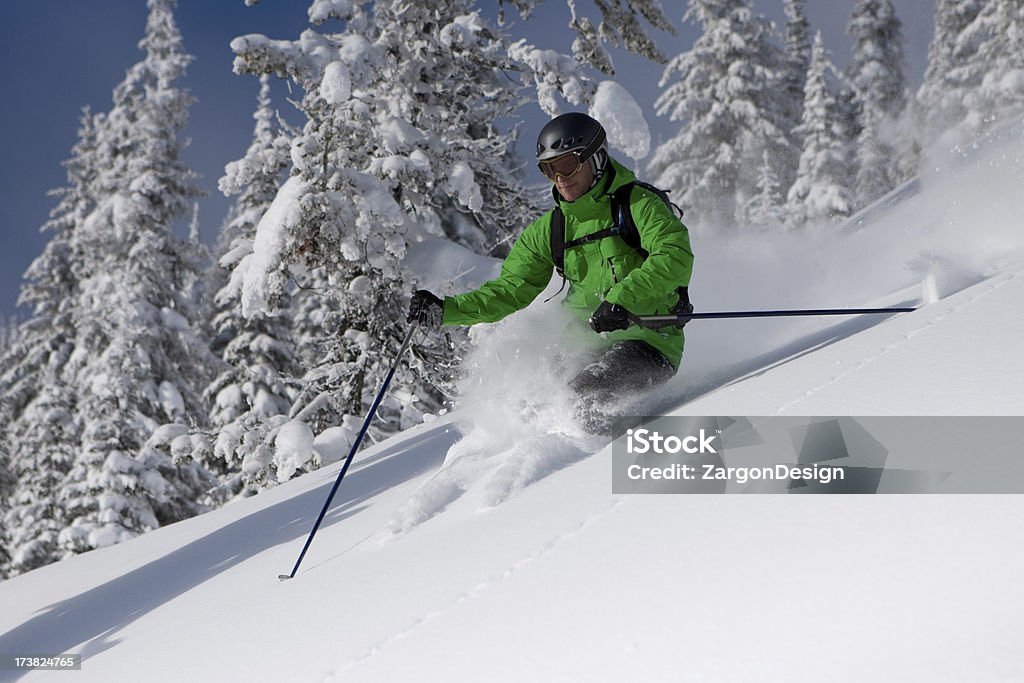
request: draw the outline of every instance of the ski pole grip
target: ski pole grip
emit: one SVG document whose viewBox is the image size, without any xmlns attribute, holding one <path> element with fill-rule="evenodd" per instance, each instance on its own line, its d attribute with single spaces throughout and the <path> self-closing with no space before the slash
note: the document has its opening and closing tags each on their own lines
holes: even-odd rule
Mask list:
<svg viewBox="0 0 1024 683">
<path fill-rule="evenodd" d="M 632 324 L 645 329 L 659 329 L 667 327 L 681 327 L 691 318 L 687 315 L 655 316 L 642 316 L 631 313 L 628 313 L 628 318 Z"/>
</svg>

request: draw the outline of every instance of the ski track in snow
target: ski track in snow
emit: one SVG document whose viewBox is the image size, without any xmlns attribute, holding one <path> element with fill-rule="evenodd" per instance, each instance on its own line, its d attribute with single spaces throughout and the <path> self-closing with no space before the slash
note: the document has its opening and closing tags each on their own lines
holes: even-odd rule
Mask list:
<svg viewBox="0 0 1024 683">
<path fill-rule="evenodd" d="M 559 434 L 544 434 L 515 447 L 505 454 L 483 489 L 482 504 L 485 508 L 495 507 L 503 502 L 516 492 L 540 480 L 601 450 L 605 444 L 595 448 L 593 443 L 589 445 Z"/>
<path fill-rule="evenodd" d="M 405 533 L 443 512 L 457 502 L 483 511 L 499 505 L 522 489 L 603 449 L 611 439 L 587 434 L 575 423 L 568 396 L 552 394 L 542 397 L 531 393 L 536 388 L 513 385 L 497 402 L 485 395 L 460 428 L 464 437 L 449 448 L 443 466 L 396 510 L 386 525 L 386 536 L 383 540 Z M 529 409 L 508 412 L 507 404 L 518 401 Z"/>
<path fill-rule="evenodd" d="M 438 515 L 470 491 L 479 492 L 479 507 L 484 510 L 499 505 L 520 490 L 599 451 L 606 443 L 597 444 L 558 433 L 536 434 L 509 448 L 495 453 L 471 433 L 461 442 L 452 447 L 456 457 L 429 480 L 399 508 L 386 526 L 391 535 L 402 534 Z"/>
<path fill-rule="evenodd" d="M 895 341 L 880 348 L 878 352 L 862 359 L 845 371 L 834 376 L 829 380 L 807 390 L 802 396 L 783 405 L 776 410 L 775 415 L 781 415 L 819 392 L 853 374 L 895 350 L 909 340 L 942 321 L 954 313 L 968 305 L 994 292 L 1014 280 L 1024 271 L 1019 270 L 1012 273 L 998 275 L 992 278 L 989 285 L 958 303 L 949 307 L 938 315 L 929 319 L 917 328 L 904 334 Z M 940 301 L 930 305 L 941 305 Z"/>
<path fill-rule="evenodd" d="M 534 552 L 520 559 L 507 568 L 478 584 L 446 604 L 431 611 L 413 620 L 408 626 L 368 647 L 365 652 L 349 660 L 326 677 L 325 681 L 339 681 L 347 679 L 344 674 L 359 665 L 371 659 L 383 651 L 391 644 L 408 636 L 423 626 L 463 604 L 479 597 L 485 592 L 495 587 L 514 575 L 525 566 L 548 555 L 564 542 L 576 536 L 596 522 L 610 515 L 618 508 L 629 501 L 632 497 L 620 497 L 603 509 L 550 540 Z"/>
</svg>

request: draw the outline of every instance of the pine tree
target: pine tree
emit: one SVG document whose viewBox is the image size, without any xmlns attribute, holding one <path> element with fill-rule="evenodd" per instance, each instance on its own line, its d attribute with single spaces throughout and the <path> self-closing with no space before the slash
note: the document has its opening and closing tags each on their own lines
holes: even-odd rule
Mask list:
<svg viewBox="0 0 1024 683">
<path fill-rule="evenodd" d="M 6 519 L 10 508 L 10 499 L 14 485 L 14 478 L 11 472 L 9 457 L 5 449 L 0 445 L 0 520 Z M 10 545 L 10 533 L 6 524 L 0 524 L 0 581 L 9 576 L 11 558 L 8 549 Z"/>
<path fill-rule="evenodd" d="M 917 92 L 915 100 L 915 118 L 919 124 L 919 134 L 925 144 L 930 144 L 946 131 L 963 121 L 966 116 L 965 104 L 969 94 L 979 88 L 984 72 L 970 63 L 978 48 L 974 41 L 961 39 L 977 17 L 983 5 L 979 0 L 939 0 L 935 15 L 933 38 L 929 48 L 927 66 L 922 84 Z"/>
<path fill-rule="evenodd" d="M 364 413 L 402 340 L 407 296 L 413 285 L 402 265 L 406 250 L 427 238 L 447 237 L 484 253 L 534 218 L 535 204 L 518 178 L 511 155 L 514 133 L 500 133 L 494 122 L 510 119 L 520 102 L 517 87 L 505 72 L 533 73 L 531 66 L 508 55 L 517 52 L 506 37 L 472 11 L 470 1 L 407 3 L 394 1 L 376 3 L 371 14 L 357 6 L 342 8 L 315 2 L 309 14 L 317 28 L 328 20 L 343 20 L 341 33 L 323 33 L 311 28 L 297 41 L 273 41 L 258 35 L 235 40 L 237 72 L 287 74 L 305 94 L 298 106 L 307 120 L 290 148 L 294 169 L 259 224 L 253 253 L 240 262 L 235 284 L 247 316 L 279 312 L 284 296 L 291 295 L 297 348 L 314 365 L 304 374 L 304 389 L 289 413 L 318 431 Z M 393 396 L 381 409 L 374 433 L 388 432 L 417 421 L 423 412 L 437 410 L 442 402 L 443 366 L 415 363 L 401 368 Z"/>
<path fill-rule="evenodd" d="M 755 195 L 742 208 L 743 221 L 748 225 L 767 231 L 784 226 L 786 222 L 785 203 L 786 199 L 782 189 L 782 184 L 777 177 L 775 167 L 767 150 L 763 154 Z"/>
<path fill-rule="evenodd" d="M 284 293 L 280 301 L 281 314 L 274 316 L 242 317 L 240 298 L 229 280 L 239 263 L 252 252 L 257 226 L 275 197 L 290 162 L 290 131 L 282 129 L 271 101 L 269 75 L 260 76 L 260 87 L 252 142 L 242 158 L 228 164 L 219 183 L 220 190 L 227 196 L 237 195 L 218 239 L 218 257 L 210 288 L 216 290 L 212 349 L 223 361 L 221 370 L 204 392 L 212 426 L 218 431 L 215 441 L 202 441 L 201 445 L 212 450 L 204 458 L 216 462 L 216 470 L 225 480 L 225 494 L 238 494 L 245 485 L 247 494 L 261 489 L 263 468 L 258 468 L 256 479 L 247 475 L 255 451 L 271 447 L 264 441 L 281 422 L 277 417 L 288 414 L 296 393 L 290 383 L 302 373 L 291 327 L 290 294 Z"/>
<path fill-rule="evenodd" d="M 537 207 L 509 158 L 515 136 L 497 130 L 495 121 L 513 117 L 521 97 L 504 72 L 513 65 L 507 56 L 508 38 L 482 20 L 469 1 L 424 0 L 413 6 L 396 0 L 375 5 L 374 20 L 380 31 L 375 44 L 385 57 L 375 65 L 376 97 L 374 117 L 384 143 L 370 166 L 377 175 L 391 180 L 404 210 L 416 214 L 419 223 L 430 227 L 436 223 L 447 237 L 480 253 L 492 253 L 495 245 L 508 243 L 516 232 L 535 217 Z M 413 158 L 417 149 L 430 159 L 431 170 L 411 165 L 395 168 L 396 155 Z M 412 124 L 411 131 L 402 131 L 402 123 Z M 405 88 L 394 88 L 395 83 L 411 84 Z M 413 130 L 412 138 L 402 139 Z"/>
<path fill-rule="evenodd" d="M 894 188 L 899 176 L 892 132 L 905 107 L 906 93 L 901 22 L 895 13 L 891 0 L 857 0 L 847 29 L 854 41 L 852 58 L 847 70 L 848 77 L 855 89 L 858 100 L 861 132 L 858 141 L 856 193 L 858 205 L 866 205 Z"/>
<path fill-rule="evenodd" d="M 804 92 L 811 55 L 811 39 L 809 23 L 806 17 L 805 0 L 785 0 L 784 7 L 787 20 L 785 31 L 784 101 L 786 105 L 785 131 L 789 138 L 790 144 L 785 173 L 781 180 L 785 188 L 791 186 L 796 176 L 802 142 L 795 137 L 794 131 L 801 121 L 803 112 Z"/>
<path fill-rule="evenodd" d="M 954 72 L 954 81 L 976 81 L 980 74 L 980 83 L 976 89 L 966 93 L 964 126 L 975 135 L 991 129 L 994 125 L 1012 116 L 1020 116 L 1024 109 L 1024 7 L 1019 0 L 989 0 L 961 37 L 958 52 L 967 55 L 974 44 L 978 47 Z"/>
<path fill-rule="evenodd" d="M 197 501 L 211 480 L 199 462 L 175 462 L 167 450 L 149 447 L 150 436 L 162 423 L 206 422 L 197 387 L 204 386 L 211 356 L 195 333 L 198 314 L 186 288 L 196 275 L 189 265 L 187 246 L 171 232 L 173 223 L 187 212 L 190 199 L 200 194 L 195 176 L 180 160 L 179 134 L 186 122 L 191 96 L 177 85 L 191 59 L 185 52 L 173 16 L 174 0 L 149 0 L 146 35 L 139 45 L 146 57 L 129 69 L 124 80 L 114 89 L 112 110 L 96 119 L 98 175 L 90 188 L 96 203 L 75 239 L 83 259 L 77 270 L 81 287 L 75 302 L 77 352 L 72 379 L 81 392 L 75 416 L 83 431 L 78 455 L 61 489 L 60 500 L 69 523 L 59 535 L 61 549 L 74 553 L 111 544 L 200 511 Z"/>
<path fill-rule="evenodd" d="M 77 143 L 65 165 L 68 185 L 51 193 L 59 199 L 42 231 L 52 235 L 42 253 L 25 272 L 19 303 L 31 309 L 32 314 L 17 330 L 15 341 L 3 354 L 2 365 L 6 370 L 0 378 L 0 392 L 5 398 L 0 409 L 0 428 L 9 464 L 8 476 L 16 483 L 1 521 L 6 531 L 11 573 L 22 573 L 59 559 L 56 540 L 64 521 L 56 497 L 61 482 L 71 467 L 78 445 L 80 431 L 74 417 L 80 393 L 69 377 L 68 367 L 76 355 L 76 308 L 79 286 L 76 270 L 82 259 L 75 242 L 86 214 L 95 206 L 89 192 L 97 174 L 95 118 L 84 109 Z"/>
<path fill-rule="evenodd" d="M 839 126 L 836 120 L 836 101 L 828 86 L 827 73 L 835 70 L 828 58 L 819 32 L 815 37 L 806 86 L 802 121 L 798 131 L 804 143 L 797 178 L 788 194 L 788 223 L 793 228 L 850 215 L 852 208 L 850 194 L 844 183 L 844 157 Z"/>
<path fill-rule="evenodd" d="M 253 140 L 243 158 L 228 165 L 219 186 L 226 195 L 238 195 L 219 238 L 216 303 L 214 349 L 225 363 L 223 370 L 206 390 L 207 401 L 211 406 L 211 422 L 216 426 L 226 425 L 251 409 L 261 416 L 287 414 L 293 396 L 285 380 L 299 374 L 288 316 L 243 318 L 238 297 L 233 295 L 227 276 L 243 257 L 251 253 L 257 225 L 271 204 L 290 162 L 289 154 L 290 140 L 275 124 L 276 116 L 271 103 L 269 78 L 262 75 Z M 281 309 L 288 310 L 287 300 L 282 300 Z"/>
<path fill-rule="evenodd" d="M 210 319 L 212 308 L 211 284 L 209 280 L 214 267 L 214 257 L 210 248 L 201 237 L 199 203 L 195 202 L 192 207 L 192 214 L 187 239 L 181 244 L 182 276 L 184 298 L 195 303 L 197 330 L 204 339 L 211 336 L 207 323 Z"/>
<path fill-rule="evenodd" d="M 786 145 L 782 53 L 771 41 L 771 25 L 762 17 L 753 15 L 749 0 L 691 0 L 685 19 L 700 21 L 704 32 L 690 50 L 669 61 L 659 82 L 664 90 L 655 103 L 657 113 L 680 125 L 679 133 L 656 149 L 647 172 L 659 186 L 679 190 L 685 208 L 692 208 L 708 223 L 728 227 L 741 218 L 740 209 L 755 194 L 764 151 L 778 167 L 771 170 L 776 177 L 785 177 Z"/>
<path fill-rule="evenodd" d="M 60 559 L 56 540 L 65 520 L 57 498 L 61 485 L 75 458 L 79 431 L 73 415 L 75 407 L 73 389 L 58 382 L 56 377 L 46 376 L 44 387 L 28 406 L 10 431 L 12 439 L 9 443 L 17 460 L 11 472 L 18 482 L 10 498 L 10 506 L 3 519 L 9 539 L 11 573 L 23 573 Z"/>
<path fill-rule="evenodd" d="M 3 354 L 12 344 L 14 336 L 14 331 L 17 326 L 17 322 L 15 317 L 0 317 L 0 354 Z"/>
<path fill-rule="evenodd" d="M 570 26 L 578 33 L 571 50 L 578 61 L 592 65 L 611 76 L 615 73 L 611 58 L 602 45 L 606 42 L 616 47 L 621 46 L 631 52 L 661 64 L 667 61 L 645 30 L 640 20 L 641 16 L 654 27 L 676 36 L 676 30 L 666 18 L 658 0 L 612 0 L 596 3 L 602 14 L 601 23 L 595 28 L 592 21 L 587 17 L 579 15 L 575 2 L 569 0 L 568 4 L 572 15 Z"/>
<path fill-rule="evenodd" d="M 0 418 L 5 426 L 10 424 L 38 392 L 41 385 L 39 375 L 50 362 L 51 356 L 66 358 L 73 343 L 74 331 L 73 311 L 69 308 L 78 288 L 75 270 L 77 264 L 74 243 L 74 230 L 93 205 L 88 193 L 88 187 L 95 175 L 90 158 L 94 154 L 95 138 L 93 118 L 87 110 L 83 110 L 78 141 L 72 151 L 72 158 L 65 162 L 69 181 L 68 186 L 52 193 L 60 199 L 42 230 L 53 234 L 42 254 L 31 264 L 24 277 L 19 305 L 32 308 L 31 316 L 15 328 L 1 358 L 0 393 L 5 399 L 0 405 Z"/>
<path fill-rule="evenodd" d="M 596 3 L 602 17 L 596 27 L 592 18 L 580 13 L 575 0 L 566 0 L 570 15 L 569 25 L 577 34 L 572 45 L 572 54 L 579 63 L 588 65 L 606 74 L 615 75 L 613 61 L 605 46 L 620 47 L 662 65 L 666 60 L 649 35 L 641 18 L 653 27 L 673 35 L 678 33 L 665 15 L 659 0 L 606 0 Z M 511 4 L 525 20 L 545 0 L 499 0 L 499 22 L 504 23 L 504 4 Z"/>
</svg>

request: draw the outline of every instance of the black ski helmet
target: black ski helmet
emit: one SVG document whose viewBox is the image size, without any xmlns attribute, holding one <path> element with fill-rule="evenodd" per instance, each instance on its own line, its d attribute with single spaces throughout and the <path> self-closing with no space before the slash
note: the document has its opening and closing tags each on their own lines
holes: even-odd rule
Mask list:
<svg viewBox="0 0 1024 683">
<path fill-rule="evenodd" d="M 602 125 L 590 116 L 582 113 L 573 112 L 560 115 L 548 122 L 538 134 L 536 155 L 538 163 L 571 152 L 578 152 L 581 161 L 587 161 L 599 152 L 603 152 L 594 161 L 595 172 L 599 173 L 603 168 L 607 159 L 606 133 Z"/>
</svg>

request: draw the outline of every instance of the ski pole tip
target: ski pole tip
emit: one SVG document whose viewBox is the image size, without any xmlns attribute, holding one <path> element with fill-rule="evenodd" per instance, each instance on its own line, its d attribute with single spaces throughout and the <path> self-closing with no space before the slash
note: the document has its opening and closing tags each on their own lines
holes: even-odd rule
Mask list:
<svg viewBox="0 0 1024 683">
<path fill-rule="evenodd" d="M 278 579 L 282 581 L 289 580 L 293 578 L 290 574 L 279 574 Z"/>
</svg>

